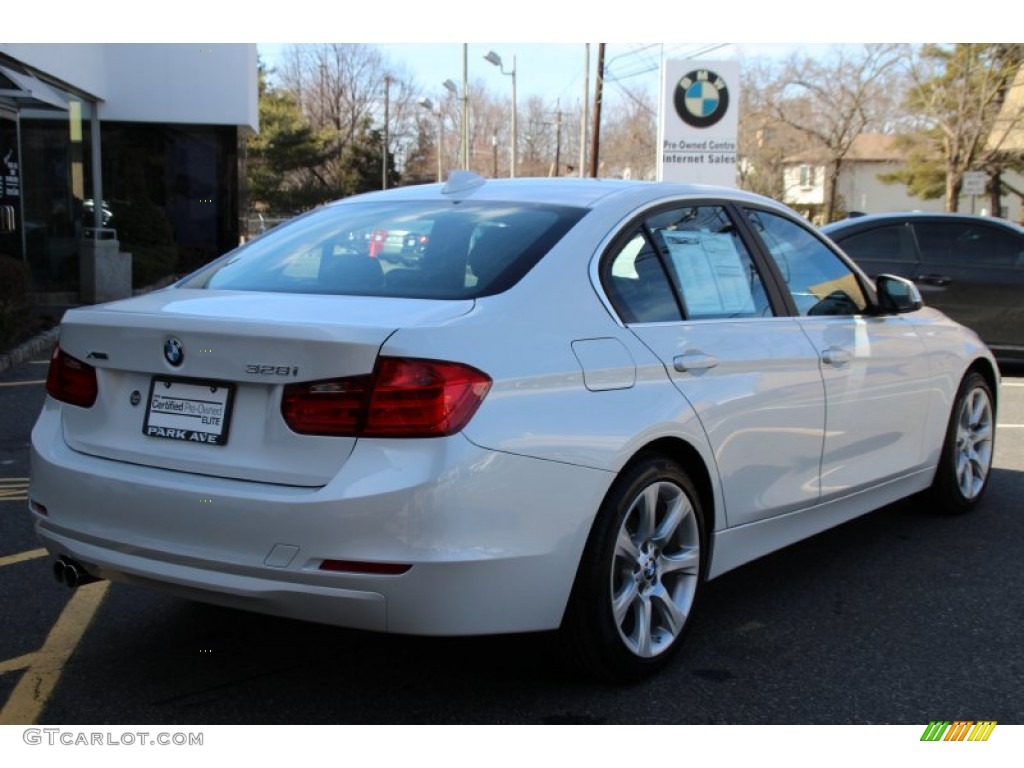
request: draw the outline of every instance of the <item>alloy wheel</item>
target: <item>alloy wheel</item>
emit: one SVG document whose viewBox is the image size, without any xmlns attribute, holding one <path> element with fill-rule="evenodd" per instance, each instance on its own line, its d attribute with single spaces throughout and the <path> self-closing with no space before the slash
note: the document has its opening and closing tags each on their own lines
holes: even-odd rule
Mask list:
<svg viewBox="0 0 1024 768">
<path fill-rule="evenodd" d="M 984 488 L 987 476 L 991 467 L 993 447 L 993 413 L 991 401 L 985 388 L 976 387 L 970 391 L 963 401 L 958 418 L 956 435 L 955 456 L 956 478 L 961 493 L 966 500 L 972 500 L 978 496 Z"/>
<path fill-rule="evenodd" d="M 618 532 L 612 561 L 611 584 L 611 600 L 614 622 L 625 645 L 636 656 L 647 658 L 655 657 L 669 648 L 682 632 L 695 597 L 700 575 L 701 556 L 699 526 L 694 508 L 684 490 L 673 482 L 659 481 L 646 486 L 629 506 Z"/>
</svg>

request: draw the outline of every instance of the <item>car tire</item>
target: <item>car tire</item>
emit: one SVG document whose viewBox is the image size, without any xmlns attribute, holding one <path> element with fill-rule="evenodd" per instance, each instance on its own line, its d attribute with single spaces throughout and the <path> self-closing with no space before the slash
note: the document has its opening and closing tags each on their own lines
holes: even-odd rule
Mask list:
<svg viewBox="0 0 1024 768">
<path fill-rule="evenodd" d="M 588 676 L 615 682 L 626 682 L 643 678 L 664 667 L 679 647 L 687 629 L 706 573 L 707 537 L 702 507 L 694 485 L 681 466 L 665 458 L 653 455 L 641 457 L 622 473 L 610 490 L 597 515 L 583 555 L 561 629 L 563 645 L 571 661 Z"/>
<path fill-rule="evenodd" d="M 961 382 L 952 410 L 935 478 L 929 492 L 935 510 L 945 514 L 962 514 L 975 508 L 987 490 L 994 454 L 995 422 L 995 401 L 990 387 L 984 376 L 972 371 Z"/>
</svg>

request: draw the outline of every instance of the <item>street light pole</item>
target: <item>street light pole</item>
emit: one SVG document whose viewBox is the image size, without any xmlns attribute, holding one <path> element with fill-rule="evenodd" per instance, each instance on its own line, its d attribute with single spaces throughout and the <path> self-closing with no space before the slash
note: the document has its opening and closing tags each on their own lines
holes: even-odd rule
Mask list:
<svg viewBox="0 0 1024 768">
<path fill-rule="evenodd" d="M 512 136 L 510 158 L 510 178 L 516 177 L 517 155 L 517 101 L 516 78 L 516 56 L 514 55 L 512 61 L 512 69 L 508 73 L 504 70 L 501 57 L 495 51 L 491 51 L 483 57 L 485 60 L 498 67 L 502 75 L 510 75 L 512 79 L 512 105 L 511 126 Z"/>
<path fill-rule="evenodd" d="M 460 153 L 463 160 L 463 167 L 468 169 L 468 148 L 466 138 L 468 133 L 465 119 L 467 114 L 463 111 L 463 123 L 460 132 L 462 145 Z M 447 79 L 442 84 L 445 89 L 448 90 L 452 97 L 457 97 L 459 92 L 457 86 L 451 79 Z"/>
<path fill-rule="evenodd" d="M 443 114 L 439 106 L 435 111 L 433 101 L 426 97 L 418 99 L 418 104 L 422 107 L 431 111 L 438 119 L 437 169 L 437 180 L 440 184 L 443 180 Z"/>
<path fill-rule="evenodd" d="M 391 80 L 390 75 L 385 75 L 384 80 L 384 125 L 383 136 L 382 159 L 382 189 L 386 190 L 388 187 L 388 160 L 389 138 L 389 88 Z"/>
</svg>

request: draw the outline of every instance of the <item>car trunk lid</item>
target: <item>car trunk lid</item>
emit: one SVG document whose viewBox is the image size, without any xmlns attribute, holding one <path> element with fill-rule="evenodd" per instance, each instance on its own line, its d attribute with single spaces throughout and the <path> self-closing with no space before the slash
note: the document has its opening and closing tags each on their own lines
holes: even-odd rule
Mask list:
<svg viewBox="0 0 1024 768">
<path fill-rule="evenodd" d="M 324 485 L 337 473 L 355 445 L 355 438 L 300 435 L 290 430 L 280 413 L 281 393 L 288 383 L 371 374 L 382 344 L 397 328 L 448 321 L 469 311 L 474 302 L 172 289 L 116 303 L 68 312 L 61 326 L 60 347 L 68 354 L 96 368 L 99 394 L 92 408 L 63 406 L 64 438 L 73 450 L 104 458 L 169 469 L 246 480 L 308 486 Z"/>
</svg>

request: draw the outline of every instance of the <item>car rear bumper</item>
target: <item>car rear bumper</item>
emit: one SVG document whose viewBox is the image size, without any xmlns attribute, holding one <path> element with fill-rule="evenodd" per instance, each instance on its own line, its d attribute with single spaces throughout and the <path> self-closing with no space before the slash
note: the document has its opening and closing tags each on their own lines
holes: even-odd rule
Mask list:
<svg viewBox="0 0 1024 768">
<path fill-rule="evenodd" d="M 153 587 L 193 599 L 271 614 L 354 628 L 415 634 L 461 635 L 544 630 L 559 626 L 590 524 L 613 476 L 601 471 L 481 449 L 460 435 L 428 440 L 361 440 L 339 474 L 328 485 L 313 489 L 225 479 L 129 464 L 77 453 L 64 444 L 58 408 L 46 407 L 33 432 L 32 475 L 29 496 L 38 535 L 50 553 L 79 561 L 95 576 Z M 403 574 L 391 575 L 321 570 L 324 560 L 409 566 Z"/>
</svg>

